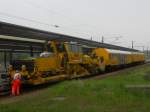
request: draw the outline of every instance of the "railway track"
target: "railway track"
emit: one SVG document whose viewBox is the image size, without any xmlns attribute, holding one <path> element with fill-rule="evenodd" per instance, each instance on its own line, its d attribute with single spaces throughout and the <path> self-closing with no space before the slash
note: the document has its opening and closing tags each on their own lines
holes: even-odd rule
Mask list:
<svg viewBox="0 0 150 112">
<path fill-rule="evenodd" d="M 102 73 L 103 74 L 89 76 L 87 77 L 79 78 L 77 79 L 86 80 L 93 80 L 93 79 L 97 80 L 109 77 L 110 76 L 116 76 L 120 73 L 124 71 L 132 70 L 135 69 L 139 69 L 137 68 L 145 66 L 150 65 L 150 62 L 147 62 L 147 63 L 139 65 L 134 66 L 121 69 L 116 70 L 112 72 Z M 27 94 L 32 94 L 34 92 L 38 92 L 42 90 L 48 88 L 46 87 L 52 86 L 57 83 L 61 83 L 60 82 L 56 82 L 54 83 L 44 84 L 42 85 L 30 87 L 26 87 L 22 90 L 21 95 L 22 96 L 26 95 Z M 15 97 L 10 95 L 10 94 L 6 94 L 8 95 L 0 96 L 0 100 L 4 100 L 7 99 Z"/>
<path fill-rule="evenodd" d="M 128 67 L 116 70 L 112 72 L 109 72 L 97 75 L 87 78 L 88 80 L 91 79 L 101 79 L 111 76 L 116 76 L 120 73 L 124 71 L 132 70 L 137 68 L 138 69 L 140 67 L 147 66 L 145 65 L 150 65 L 150 62 L 146 62 L 146 63 L 138 65 Z"/>
</svg>

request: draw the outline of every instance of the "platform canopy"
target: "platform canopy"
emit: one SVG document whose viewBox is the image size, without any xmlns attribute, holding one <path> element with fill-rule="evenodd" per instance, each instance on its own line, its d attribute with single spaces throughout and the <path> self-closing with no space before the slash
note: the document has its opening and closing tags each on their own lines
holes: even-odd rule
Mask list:
<svg viewBox="0 0 150 112">
<path fill-rule="evenodd" d="M 19 48 L 16 46 L 25 47 L 25 48 L 28 47 L 38 48 L 42 49 L 43 45 L 44 42 L 50 40 L 66 41 L 70 42 L 69 41 L 79 42 L 78 43 L 92 47 L 99 47 L 113 49 L 127 51 L 138 51 L 138 50 L 122 47 L 114 45 L 103 43 L 98 42 L 90 40 L 88 40 L 72 36 L 56 33 L 44 31 L 42 30 L 31 28 L 17 25 L 4 22 L 0 22 L 0 47 L 3 48 L 10 47 L 15 49 Z"/>
</svg>

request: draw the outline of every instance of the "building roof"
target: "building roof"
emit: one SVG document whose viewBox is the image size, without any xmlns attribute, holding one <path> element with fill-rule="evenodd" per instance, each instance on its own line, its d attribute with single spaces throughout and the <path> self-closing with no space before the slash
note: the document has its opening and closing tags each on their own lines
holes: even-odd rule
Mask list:
<svg viewBox="0 0 150 112">
<path fill-rule="evenodd" d="M 81 44 L 93 47 L 99 47 L 111 49 L 114 49 L 126 51 L 138 51 L 138 50 L 122 47 L 114 45 L 103 43 L 98 42 L 90 40 L 88 40 L 72 36 L 62 34 L 51 32 L 41 30 L 33 28 L 26 27 L 9 23 L 4 22 L 0 22 L 0 34 L 1 36 L 0 40 L 3 40 L 4 43 L 4 40 L 8 42 L 10 42 L 15 41 L 17 45 L 18 44 L 24 41 L 27 42 L 23 44 L 32 44 L 30 43 L 36 44 L 34 43 L 36 42 L 30 41 L 29 42 L 29 38 L 31 40 L 44 41 L 42 40 L 46 41 L 50 40 L 67 41 L 72 41 L 77 42 Z M 10 39 L 15 37 L 16 37 L 17 40 Z M 41 43 L 39 42 L 36 43 L 37 44 L 41 45 Z M 7 36 L 11 37 L 8 40 Z M 2 36 L 4 35 L 5 37 Z M 27 40 L 28 38 L 28 42 Z M 1 41 L 0 43 L 2 43 Z"/>
</svg>

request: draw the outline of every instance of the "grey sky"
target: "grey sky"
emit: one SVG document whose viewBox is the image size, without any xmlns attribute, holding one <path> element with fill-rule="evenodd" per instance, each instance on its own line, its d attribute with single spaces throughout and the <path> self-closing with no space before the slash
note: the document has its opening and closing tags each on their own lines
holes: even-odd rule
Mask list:
<svg viewBox="0 0 150 112">
<path fill-rule="evenodd" d="M 143 45 L 147 46 L 150 42 L 150 1 L 148 0 L 0 0 L 0 20 L 21 25 L 32 27 L 45 30 L 63 33 L 89 39 L 92 35 L 94 40 L 100 41 L 102 34 L 105 38 L 106 36 L 105 41 L 109 43 L 113 42 L 115 38 L 109 39 L 112 37 L 123 36 L 117 41 L 121 43 L 112 43 L 115 44 L 125 46 L 127 47 L 131 46 L 131 41 L 134 40 L 135 42 L 135 46 L 139 46 Z M 61 26 L 58 29 L 52 26 L 55 25 Z M 139 49 L 143 49 L 140 46 Z M 37 22 L 33 22 L 33 20 L 36 21 Z"/>
</svg>

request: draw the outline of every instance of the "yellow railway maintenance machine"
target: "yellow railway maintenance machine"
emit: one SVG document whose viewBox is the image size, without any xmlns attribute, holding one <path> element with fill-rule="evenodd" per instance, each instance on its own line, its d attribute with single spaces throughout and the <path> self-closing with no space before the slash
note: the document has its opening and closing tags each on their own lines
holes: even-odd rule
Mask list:
<svg viewBox="0 0 150 112">
<path fill-rule="evenodd" d="M 46 43 L 45 47 L 45 51 L 37 58 L 26 59 L 20 60 L 14 60 L 11 64 L 8 69 L 8 75 L 13 76 L 16 70 L 18 70 L 21 74 L 25 84 L 37 85 L 46 83 L 54 81 L 58 81 L 68 79 L 76 78 L 90 75 L 99 73 L 100 72 L 104 72 L 107 68 L 111 68 L 117 66 L 128 65 L 134 63 L 144 62 L 144 55 L 143 53 L 135 52 L 124 51 L 107 49 L 105 48 L 93 48 L 88 46 L 84 46 L 75 42 L 64 42 L 50 41 Z"/>
<path fill-rule="evenodd" d="M 24 80 L 24 83 L 29 84 L 36 85 L 50 82 L 51 81 L 57 81 L 61 80 L 68 79 L 89 75 L 89 72 L 85 69 L 87 62 L 83 63 L 84 60 L 86 60 L 84 55 L 82 51 L 82 45 L 76 43 L 70 42 L 63 42 L 49 41 L 46 45 L 46 49 L 42 54 L 41 52 L 40 57 L 32 59 L 16 60 L 15 60 L 11 63 L 12 67 L 11 65 L 8 70 L 8 74 L 11 76 L 13 76 L 15 70 L 19 70 Z"/>
</svg>

